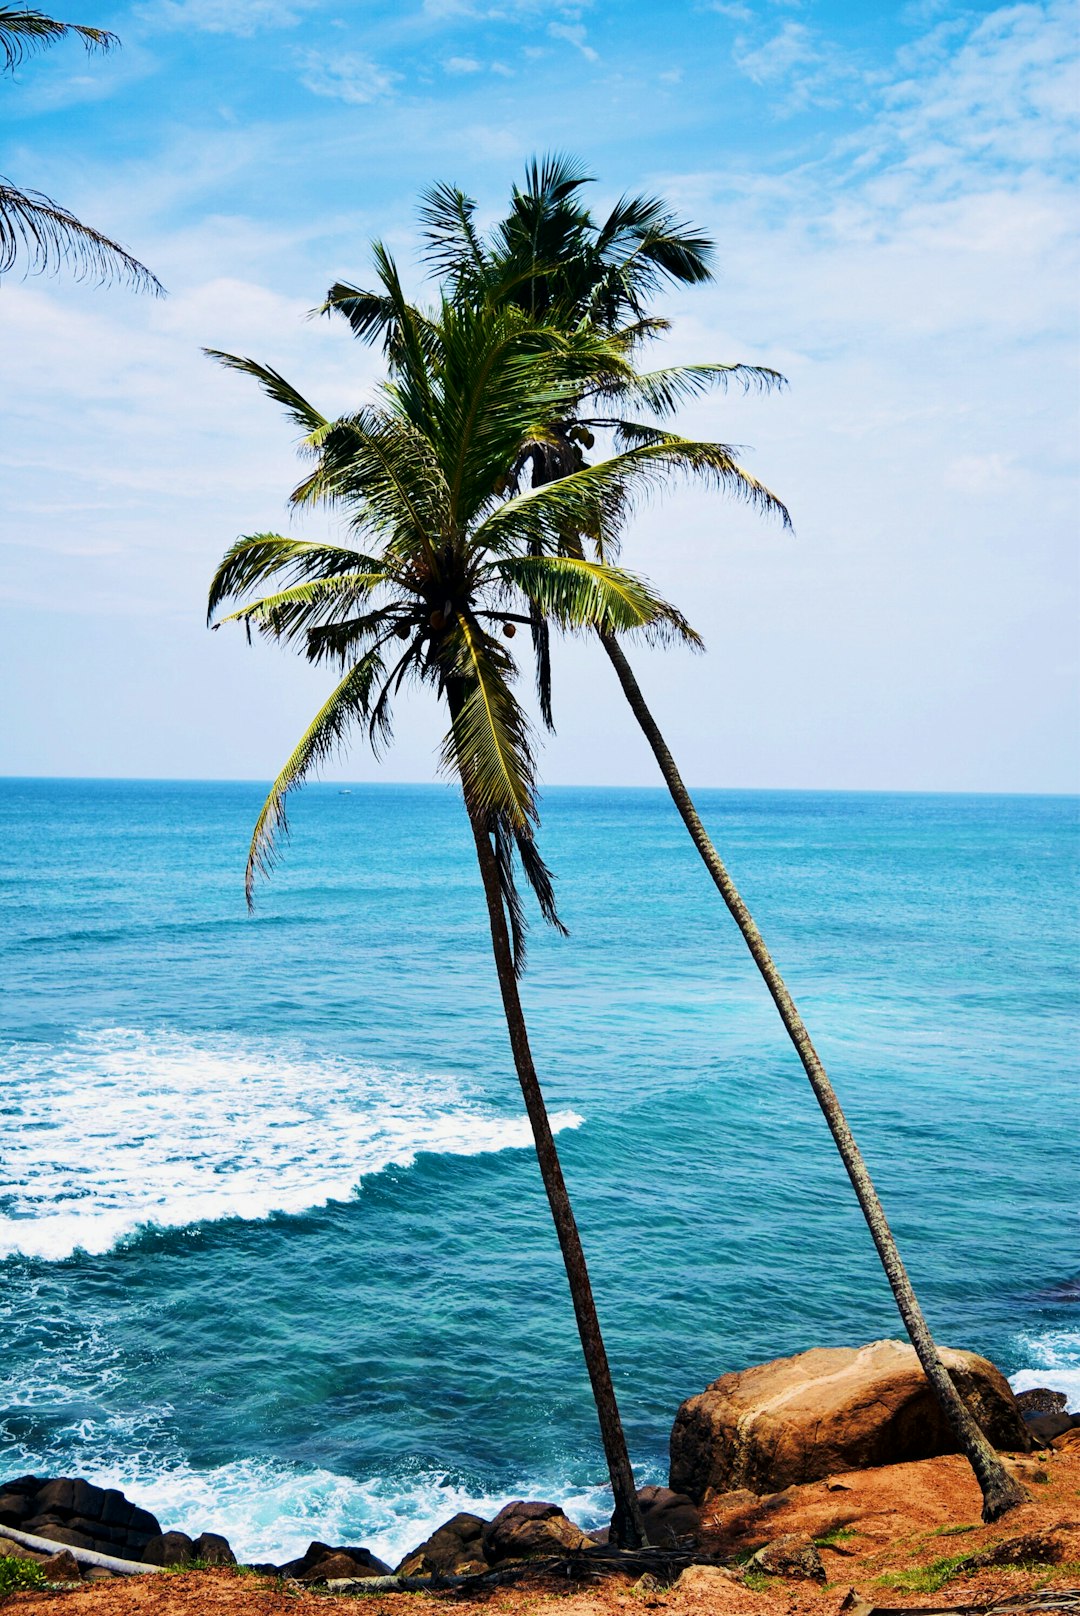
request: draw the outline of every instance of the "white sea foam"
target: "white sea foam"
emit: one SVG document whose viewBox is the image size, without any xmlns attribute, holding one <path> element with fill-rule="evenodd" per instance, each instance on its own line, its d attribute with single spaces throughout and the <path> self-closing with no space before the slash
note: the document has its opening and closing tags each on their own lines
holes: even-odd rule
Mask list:
<svg viewBox="0 0 1080 1616">
<path fill-rule="evenodd" d="M 391 1166 L 410 1166 L 419 1152 L 471 1155 L 528 1146 L 532 1139 L 525 1117 L 507 1117 L 465 1090 L 459 1079 L 330 1058 L 314 1060 L 233 1041 L 114 1029 L 84 1036 L 65 1048 L 17 1045 L 0 1054 L 0 1258 L 14 1254 L 58 1260 L 79 1249 L 100 1254 L 143 1227 L 173 1228 L 229 1218 L 260 1219 L 275 1213 L 297 1213 L 350 1197 L 363 1178 Z M 556 1130 L 580 1125 L 581 1116 L 564 1110 L 551 1118 Z"/>
<path fill-rule="evenodd" d="M 1057 1330 L 1038 1336 L 1021 1336 L 1021 1352 L 1033 1366 L 1024 1368 L 1009 1377 L 1012 1388 L 1017 1392 L 1043 1386 L 1067 1393 L 1069 1412 L 1080 1412 L 1080 1331 Z"/>
<path fill-rule="evenodd" d="M 165 1527 L 195 1534 L 206 1529 L 224 1533 L 241 1560 L 281 1562 L 300 1555 L 314 1538 L 329 1543 L 362 1544 L 392 1565 L 456 1512 L 466 1510 L 489 1519 L 512 1497 L 533 1496 L 557 1503 L 585 1529 L 607 1523 L 611 1512 L 610 1489 L 543 1485 L 541 1492 L 527 1485 L 502 1493 L 488 1493 L 452 1483 L 443 1473 L 427 1471 L 393 1479 L 355 1480 L 323 1470 L 300 1472 L 270 1461 L 245 1460 L 198 1472 L 182 1464 L 167 1471 L 133 1476 L 129 1459 L 123 1467 L 92 1467 L 84 1472 L 99 1485 L 115 1485 L 157 1516 Z"/>
</svg>

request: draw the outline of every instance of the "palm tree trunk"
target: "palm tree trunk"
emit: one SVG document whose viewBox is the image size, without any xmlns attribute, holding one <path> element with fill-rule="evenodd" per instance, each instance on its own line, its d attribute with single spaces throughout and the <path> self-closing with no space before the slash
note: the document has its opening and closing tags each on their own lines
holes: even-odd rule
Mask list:
<svg viewBox="0 0 1080 1616">
<path fill-rule="evenodd" d="M 1006 1470 L 963 1401 L 941 1359 L 912 1286 L 875 1189 L 831 1083 L 788 990 L 744 902 L 706 832 L 665 741 L 643 697 L 639 685 L 614 635 L 599 635 L 637 720 L 651 747 L 677 809 L 711 877 L 737 925 L 779 1011 L 833 1137 L 865 1217 L 905 1327 L 927 1377 L 976 1476 L 983 1494 L 983 1519 L 989 1523 L 1026 1500 L 1025 1492 Z"/>
<path fill-rule="evenodd" d="M 533 1134 L 539 1166 L 561 1248 L 585 1360 L 589 1374 L 614 1496 L 611 1539 L 618 1547 L 637 1548 L 645 1541 L 641 1512 L 582 1245 L 564 1179 L 546 1107 L 534 1065 L 518 989 L 494 851 L 482 816 L 467 803 L 488 910 L 494 957 L 515 1066 Z"/>
</svg>

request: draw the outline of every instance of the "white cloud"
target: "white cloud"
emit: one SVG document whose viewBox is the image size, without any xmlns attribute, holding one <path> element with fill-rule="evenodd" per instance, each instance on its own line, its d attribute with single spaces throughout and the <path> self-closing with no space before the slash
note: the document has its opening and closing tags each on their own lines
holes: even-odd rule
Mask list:
<svg viewBox="0 0 1080 1616">
<path fill-rule="evenodd" d="M 138 6 L 135 13 L 150 23 L 167 28 L 189 30 L 193 29 L 247 37 L 264 28 L 294 27 L 301 21 L 303 13 L 317 4 L 317 0 L 154 0 L 149 4 Z"/>
<path fill-rule="evenodd" d="M 461 56 L 453 56 L 446 60 L 443 65 L 445 71 L 453 75 L 470 75 L 480 72 L 482 64 L 473 57 Z"/>
<path fill-rule="evenodd" d="M 589 61 L 594 63 L 599 61 L 599 53 L 586 42 L 586 29 L 579 24 L 550 23 L 547 31 L 550 37 L 565 41 L 573 46 Z"/>
<path fill-rule="evenodd" d="M 314 50 L 297 51 L 297 59 L 302 68 L 301 81 L 306 88 L 316 95 L 341 101 L 350 105 L 364 105 L 390 95 L 400 78 L 399 74 L 383 68 L 366 56 L 356 53 L 331 54 Z"/>
</svg>

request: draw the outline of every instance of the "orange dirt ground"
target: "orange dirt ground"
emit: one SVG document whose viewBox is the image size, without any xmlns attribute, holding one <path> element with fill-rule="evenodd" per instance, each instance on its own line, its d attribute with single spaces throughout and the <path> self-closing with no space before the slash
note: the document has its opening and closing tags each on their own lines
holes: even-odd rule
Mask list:
<svg viewBox="0 0 1080 1616">
<path fill-rule="evenodd" d="M 1080 1589 L 1080 1446 L 1012 1462 L 1032 1500 L 990 1528 L 980 1524 L 978 1489 L 964 1461 L 957 1456 L 840 1475 L 792 1489 L 736 1513 L 720 1508 L 718 1525 L 727 1552 L 739 1552 L 792 1530 L 821 1538 L 838 1528 L 854 1534 L 820 1550 L 829 1580 L 826 1585 L 775 1580 L 754 1589 L 720 1578 L 712 1588 L 639 1589 L 617 1576 L 598 1586 L 561 1588 L 535 1581 L 495 1590 L 480 1600 L 446 1593 L 331 1595 L 229 1571 L 171 1574 L 93 1583 L 71 1591 L 15 1594 L 1 1605 L 7 1616 L 177 1616 L 399 1616 L 425 1611 L 441 1616 L 610 1616 L 647 1610 L 677 1616 L 835 1616 L 852 1608 L 852 1591 L 872 1607 L 940 1609 L 1019 1600 L 1037 1590 Z M 934 1594 L 917 1594 L 889 1586 L 888 1578 L 949 1556 L 968 1555 L 1011 1537 L 1054 1530 L 1061 1550 L 1056 1564 L 987 1570 L 952 1578 Z"/>
</svg>

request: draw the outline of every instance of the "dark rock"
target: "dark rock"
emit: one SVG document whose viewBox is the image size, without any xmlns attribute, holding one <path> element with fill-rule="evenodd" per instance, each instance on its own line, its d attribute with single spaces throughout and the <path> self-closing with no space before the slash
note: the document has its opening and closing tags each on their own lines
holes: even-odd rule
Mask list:
<svg viewBox="0 0 1080 1616">
<path fill-rule="evenodd" d="M 72 1513 L 84 1520 L 90 1522 L 100 1521 L 105 1500 L 105 1495 L 103 1490 L 80 1478 L 74 1481 L 73 1490 Z"/>
<path fill-rule="evenodd" d="M 8 1490 L 0 1494 L 0 1523 L 17 1527 L 21 1521 L 29 1516 L 33 1507 L 31 1497 L 27 1493 Z"/>
<path fill-rule="evenodd" d="M 18 1493 L 35 1494 L 46 1483 L 46 1478 L 29 1475 L 19 1477 L 0 1483 L 0 1492 L 5 1493 L 11 1492 Z"/>
<path fill-rule="evenodd" d="M 1051 1414 L 1065 1412 L 1067 1405 L 1068 1397 L 1066 1393 L 1052 1390 L 1048 1388 L 1040 1387 L 1024 1391 L 1016 1394 L 1016 1401 L 1025 1418 L 1032 1414 Z"/>
<path fill-rule="evenodd" d="M 299 1575 L 297 1580 L 307 1583 L 319 1583 L 337 1579 L 369 1578 L 388 1574 L 391 1569 L 365 1549 L 342 1550 L 338 1549 L 319 1560 L 309 1569 Z"/>
<path fill-rule="evenodd" d="M 37 1514 L 54 1514 L 65 1516 L 73 1512 L 74 1497 L 76 1482 L 71 1478 L 59 1478 L 47 1482 L 38 1490 L 35 1500 Z"/>
<path fill-rule="evenodd" d="M 136 1507 L 117 1489 L 105 1489 L 102 1496 L 103 1500 L 100 1516 L 102 1523 L 112 1526 L 125 1527 L 129 1525 Z"/>
<path fill-rule="evenodd" d="M 69 1550 L 64 1549 L 39 1561 L 43 1574 L 52 1582 L 76 1582 L 83 1579 L 79 1564 Z"/>
<path fill-rule="evenodd" d="M 335 1552 L 332 1546 L 317 1540 L 310 1543 L 304 1555 L 286 1563 L 278 1568 L 279 1574 L 285 1577 L 297 1578 L 321 1560 L 326 1558 Z"/>
<path fill-rule="evenodd" d="M 185 1533 L 178 1531 L 170 1531 L 150 1538 L 141 1556 L 143 1563 L 164 1566 L 178 1565 L 190 1562 L 194 1554 L 194 1545 L 192 1539 Z"/>
<path fill-rule="evenodd" d="M 910 1345 L 886 1339 L 858 1348 L 816 1349 L 721 1377 L 679 1408 L 671 1438 L 670 1488 L 700 1502 L 710 1489 L 721 1493 L 744 1486 L 758 1493 L 775 1493 L 790 1485 L 824 1478 L 838 1472 L 923 1459 L 957 1451 L 955 1438 Z M 993 1446 L 1009 1451 L 1030 1452 L 1031 1439 L 1007 1381 L 989 1361 L 971 1353 L 943 1348 L 940 1354 L 969 1407 Z"/>
<path fill-rule="evenodd" d="M 514 1501 L 505 1506 L 485 1529 L 482 1540 L 485 1557 L 489 1564 L 496 1565 L 509 1560 L 551 1555 L 562 1555 L 588 1546 L 590 1540 L 556 1505 L 542 1502 Z"/>
<path fill-rule="evenodd" d="M 1020 1565 L 1033 1562 L 1042 1564 L 1055 1563 L 1063 1557 L 1065 1546 L 1052 1531 L 1028 1533 L 996 1543 L 966 1559 L 963 1563 L 964 1571 L 1005 1566 Z"/>
<path fill-rule="evenodd" d="M 142 1536 L 148 1538 L 161 1534 L 161 1526 L 157 1519 L 148 1511 L 134 1507 L 127 1523 L 129 1535 L 135 1537 Z"/>
<path fill-rule="evenodd" d="M 1073 1428 L 1073 1417 L 1067 1413 L 1052 1413 L 1040 1414 L 1036 1413 L 1024 1416 L 1028 1431 L 1037 1445 L 1044 1446 Z"/>
<path fill-rule="evenodd" d="M 798 1580 L 826 1581 L 826 1572 L 816 1546 L 809 1537 L 794 1533 L 784 1535 L 763 1546 L 749 1559 L 748 1568 L 762 1573 Z"/>
<path fill-rule="evenodd" d="M 236 1558 L 227 1539 L 223 1536 L 212 1532 L 203 1532 L 194 1540 L 194 1556 L 210 1565 L 236 1565 Z"/>
<path fill-rule="evenodd" d="M 93 1538 L 86 1534 L 75 1530 L 66 1524 L 48 1521 L 35 1526 L 26 1525 L 26 1530 L 50 1541 L 86 1549 L 93 1549 L 95 1545 Z"/>
<path fill-rule="evenodd" d="M 466 1574 L 485 1567 L 482 1538 L 488 1522 L 479 1517 L 462 1511 L 440 1526 L 426 1541 L 406 1555 L 396 1569 L 396 1574 L 407 1577 L 436 1574 Z"/>
<path fill-rule="evenodd" d="M 681 1539 L 694 1538 L 699 1530 L 701 1521 L 699 1509 L 689 1497 L 661 1486 L 648 1486 L 638 1491 L 646 1538 L 651 1545 L 671 1548 Z"/>
</svg>

